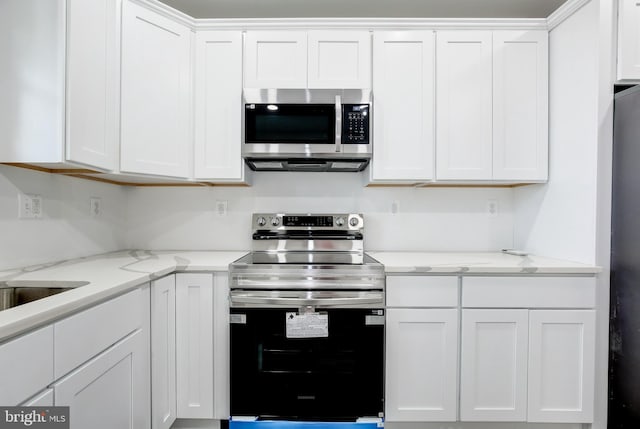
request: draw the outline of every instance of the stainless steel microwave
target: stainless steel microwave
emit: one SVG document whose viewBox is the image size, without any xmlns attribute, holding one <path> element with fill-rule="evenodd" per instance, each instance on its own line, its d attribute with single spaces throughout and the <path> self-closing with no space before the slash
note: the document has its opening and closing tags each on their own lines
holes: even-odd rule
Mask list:
<svg viewBox="0 0 640 429">
<path fill-rule="evenodd" d="M 243 156 L 251 169 L 261 171 L 363 171 L 368 164 L 372 154 L 371 133 L 371 92 L 367 90 L 351 90 L 245 89 L 243 95 L 244 99 L 243 124 Z"/>
</svg>

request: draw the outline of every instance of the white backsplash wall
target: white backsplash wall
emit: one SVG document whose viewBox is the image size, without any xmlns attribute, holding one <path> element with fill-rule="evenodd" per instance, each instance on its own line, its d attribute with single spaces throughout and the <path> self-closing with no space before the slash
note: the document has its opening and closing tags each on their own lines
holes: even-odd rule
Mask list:
<svg viewBox="0 0 640 429">
<path fill-rule="evenodd" d="M 127 203 L 125 190 L 121 187 L 101 183 L 0 165 L 0 270 L 56 261 L 122 249 L 126 246 L 125 238 L 126 226 L 125 208 Z M 43 215 L 41 219 L 18 219 L 18 193 L 41 195 L 43 202 Z M 102 212 L 96 217 L 90 217 L 90 197 L 101 197 Z"/>
<path fill-rule="evenodd" d="M 423 188 L 401 187 L 364 187 L 362 174 L 344 173 L 255 173 L 252 187 L 169 188 L 141 187 L 128 189 L 128 218 L 127 245 L 131 248 L 159 249 L 246 250 L 250 249 L 251 214 L 255 212 L 362 212 L 366 221 L 365 246 L 366 250 L 477 251 L 492 251 L 513 246 L 513 190 L 509 188 Z M 226 201 L 228 208 L 226 216 L 216 215 L 216 201 Z M 496 201 L 498 208 L 498 216 L 489 216 L 488 211 L 488 200 Z M 391 213 L 394 202 L 398 208 L 398 213 Z"/>
</svg>

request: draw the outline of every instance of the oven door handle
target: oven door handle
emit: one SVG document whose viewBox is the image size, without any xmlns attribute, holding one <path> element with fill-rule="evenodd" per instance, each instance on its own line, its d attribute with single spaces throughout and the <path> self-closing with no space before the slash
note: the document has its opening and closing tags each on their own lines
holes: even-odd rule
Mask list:
<svg viewBox="0 0 640 429">
<path fill-rule="evenodd" d="M 248 307 L 267 308 L 298 307 L 337 308 L 379 308 L 384 306 L 384 296 L 383 292 L 371 292 L 359 293 L 353 296 L 325 297 L 300 297 L 270 296 L 253 292 L 232 292 L 230 296 L 231 307 Z"/>
</svg>

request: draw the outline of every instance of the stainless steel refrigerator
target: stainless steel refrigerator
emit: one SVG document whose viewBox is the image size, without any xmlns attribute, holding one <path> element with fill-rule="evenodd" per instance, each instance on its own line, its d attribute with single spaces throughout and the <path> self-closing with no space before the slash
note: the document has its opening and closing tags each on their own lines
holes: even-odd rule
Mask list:
<svg viewBox="0 0 640 429">
<path fill-rule="evenodd" d="M 640 429 L 640 85 L 616 93 L 614 105 L 614 122 L 612 211 L 610 330 L 608 429 Z"/>
</svg>

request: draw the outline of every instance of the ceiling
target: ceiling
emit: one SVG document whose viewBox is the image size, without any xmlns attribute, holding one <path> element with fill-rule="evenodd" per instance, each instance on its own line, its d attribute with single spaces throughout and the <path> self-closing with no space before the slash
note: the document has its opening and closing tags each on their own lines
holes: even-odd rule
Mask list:
<svg viewBox="0 0 640 429">
<path fill-rule="evenodd" d="M 378 18 L 546 18 L 566 1 L 564 0 L 159 0 L 195 18 L 347 18 L 351 17 Z"/>
</svg>

